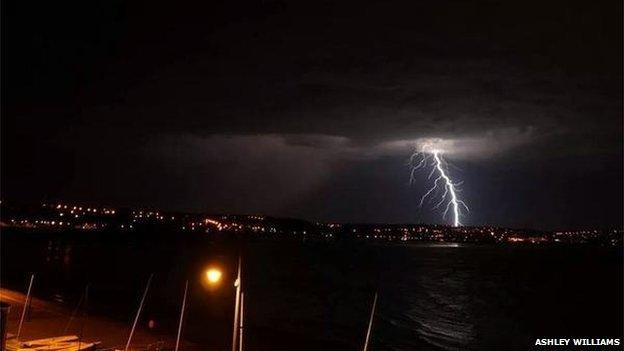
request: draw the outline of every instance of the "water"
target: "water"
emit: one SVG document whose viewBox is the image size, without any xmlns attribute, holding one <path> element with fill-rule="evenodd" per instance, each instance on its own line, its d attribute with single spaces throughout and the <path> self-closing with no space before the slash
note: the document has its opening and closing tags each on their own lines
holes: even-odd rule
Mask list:
<svg viewBox="0 0 624 351">
<path fill-rule="evenodd" d="M 29 272 L 37 272 L 35 294 L 74 306 L 86 284 L 90 285 L 89 312 L 130 322 L 149 274 L 155 273 L 142 324 L 151 319 L 156 322 L 156 332 L 173 334 L 185 278 L 190 280 L 191 290 L 185 338 L 224 350 L 230 342 L 234 291 L 231 285 L 238 251 L 243 253 L 246 305 L 247 343 L 253 350 L 319 350 L 356 350 L 361 349 L 374 292 L 380 292 L 371 345 L 372 350 L 523 350 L 531 348 L 536 338 L 583 337 L 622 337 L 623 324 L 622 253 L 620 248 L 560 246 L 437 245 L 429 244 L 389 245 L 354 243 L 277 242 L 248 241 L 240 245 L 232 242 L 193 237 L 143 236 L 108 236 L 86 233 L 75 235 L 17 234 L 4 231 L 2 235 L 2 285 L 25 290 Z M 224 285 L 209 290 L 201 279 L 204 268 L 217 264 L 224 270 Z"/>
</svg>

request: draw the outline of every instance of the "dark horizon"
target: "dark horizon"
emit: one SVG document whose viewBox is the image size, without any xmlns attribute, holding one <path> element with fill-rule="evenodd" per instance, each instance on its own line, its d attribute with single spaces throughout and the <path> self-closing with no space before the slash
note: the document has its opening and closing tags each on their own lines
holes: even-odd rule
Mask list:
<svg viewBox="0 0 624 351">
<path fill-rule="evenodd" d="M 108 1 L 81 3 L 3 1 L 3 65 L 0 190 L 3 198 L 31 202 L 48 199 L 115 204 L 131 208 L 143 205 L 168 210 L 209 213 L 261 213 L 277 217 L 306 218 L 327 222 L 448 223 L 429 203 L 420 210 L 418 201 L 429 186 L 425 173 L 410 187 L 407 163 L 414 145 L 425 138 L 441 138 L 453 147 L 446 156 L 453 177 L 464 182 L 462 196 L 472 209 L 462 221 L 466 226 L 491 225 L 513 228 L 623 228 L 622 2 L 536 1 L 416 2 L 412 1 L 314 2 L 259 1 L 161 4 L 146 2 Z"/>
</svg>

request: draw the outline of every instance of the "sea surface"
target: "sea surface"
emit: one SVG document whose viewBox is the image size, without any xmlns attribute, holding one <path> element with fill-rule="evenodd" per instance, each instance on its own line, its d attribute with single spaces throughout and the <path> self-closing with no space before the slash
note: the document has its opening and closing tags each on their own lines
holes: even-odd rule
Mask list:
<svg viewBox="0 0 624 351">
<path fill-rule="evenodd" d="M 150 320 L 155 334 L 174 334 L 185 281 L 190 283 L 189 307 L 184 330 L 185 338 L 213 349 L 227 349 L 231 339 L 234 289 L 233 282 L 239 253 L 243 264 L 243 289 L 245 297 L 245 343 L 253 350 L 359 350 L 362 346 L 375 292 L 379 295 L 371 339 L 370 350 L 531 350 L 536 338 L 623 338 L 623 257 L 621 248 L 580 246 L 425 244 L 392 244 L 343 242 L 224 240 L 176 235 L 149 235 L 86 233 L 18 233 L 4 230 L 1 235 L 1 286 L 26 291 L 30 273 L 36 273 L 34 295 L 74 307 L 83 299 L 80 310 L 88 315 L 103 315 L 131 323 L 149 276 L 153 275 L 141 323 L 145 328 Z M 219 286 L 209 286 L 204 279 L 206 268 L 216 266 L 225 272 Z M 82 298 L 88 284 L 88 298 Z"/>
</svg>

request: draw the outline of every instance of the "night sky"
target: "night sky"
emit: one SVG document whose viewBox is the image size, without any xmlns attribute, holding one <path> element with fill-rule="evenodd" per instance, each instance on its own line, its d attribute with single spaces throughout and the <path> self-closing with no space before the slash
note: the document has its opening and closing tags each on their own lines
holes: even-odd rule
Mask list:
<svg viewBox="0 0 624 351">
<path fill-rule="evenodd" d="M 542 228 L 621 226 L 623 206 L 622 45 L 622 0 L 592 1 L 222 1 L 185 2 L 139 1 L 2 1 L 2 198 L 18 201 L 66 200 L 127 206 L 151 206 L 163 209 L 217 213 L 253 213 L 340 222 L 445 222 L 437 211 L 418 207 L 419 197 L 427 190 L 426 175 L 410 187 L 407 162 L 414 144 L 423 138 L 442 138 L 456 147 L 446 154 L 452 176 L 464 181 L 462 196 L 472 209 L 463 223 Z"/>
</svg>

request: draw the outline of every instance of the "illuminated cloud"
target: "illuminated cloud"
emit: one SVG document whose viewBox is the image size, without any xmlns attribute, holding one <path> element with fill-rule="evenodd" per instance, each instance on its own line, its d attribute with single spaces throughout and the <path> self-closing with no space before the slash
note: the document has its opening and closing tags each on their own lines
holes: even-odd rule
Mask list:
<svg viewBox="0 0 624 351">
<path fill-rule="evenodd" d="M 393 154 L 404 153 L 408 150 L 426 152 L 437 151 L 455 159 L 476 159 L 489 158 L 503 155 L 507 152 L 514 150 L 537 140 L 537 136 L 534 128 L 511 128 L 487 131 L 482 134 L 478 134 L 460 137 L 421 137 L 413 139 L 394 140 L 383 142 L 376 147 L 377 152 L 381 154 Z"/>
<path fill-rule="evenodd" d="M 272 207 L 278 204 L 283 204 L 323 184 L 339 169 L 358 163 L 365 164 L 384 158 L 391 158 L 402 164 L 414 150 L 433 149 L 439 150 L 451 159 L 468 159 L 491 158 L 520 147 L 534 139 L 533 130 L 509 130 L 490 131 L 482 135 L 456 138 L 433 138 L 421 137 L 410 140 L 393 140 L 374 143 L 359 142 L 345 136 L 314 134 L 269 134 L 253 135 L 237 134 L 229 135 L 219 134 L 203 136 L 185 134 L 154 139 L 144 148 L 143 153 L 156 164 L 166 164 L 177 170 L 190 170 L 221 186 L 213 195 L 243 190 L 249 195 L 246 203 Z"/>
</svg>

